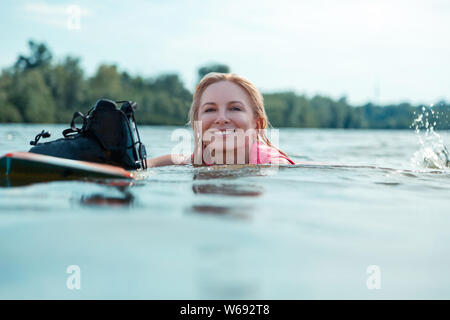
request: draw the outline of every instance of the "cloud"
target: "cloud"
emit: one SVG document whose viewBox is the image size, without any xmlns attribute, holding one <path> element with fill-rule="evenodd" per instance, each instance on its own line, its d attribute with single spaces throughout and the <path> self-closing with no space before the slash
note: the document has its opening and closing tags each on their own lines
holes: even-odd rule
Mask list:
<svg viewBox="0 0 450 320">
<path fill-rule="evenodd" d="M 73 22 L 79 21 L 83 17 L 92 16 L 93 12 L 88 8 L 73 4 L 51 4 L 43 2 L 30 2 L 23 5 L 21 9 L 26 13 L 28 18 L 36 22 L 63 28 L 71 28 L 74 24 Z"/>
<path fill-rule="evenodd" d="M 347 92 L 351 102 L 364 102 L 374 97 L 374 82 L 380 89 L 382 102 L 394 102 L 405 98 L 424 101 L 430 101 L 448 91 L 448 84 L 450 44 L 447 40 L 450 27 L 450 1 L 446 0 L 362 0 L 306 0 L 295 2 L 284 0 L 234 0 L 224 1 L 176 0 L 156 1 L 136 0 L 131 3 L 76 0 L 66 0 L 65 5 L 52 0 L 40 0 L 36 3 L 26 0 L 26 4 L 20 6 L 20 18 L 8 16 L 12 23 L 21 22 L 20 27 L 29 34 L 40 34 L 59 51 L 80 54 L 93 72 L 100 61 L 115 61 L 123 68 L 140 73 L 158 73 L 177 70 L 189 84 L 195 85 L 197 76 L 193 70 L 205 62 L 216 61 L 229 64 L 233 71 L 247 75 L 260 89 L 269 90 L 293 89 L 310 94 L 321 92 L 338 97 Z M 82 32 L 67 37 L 70 4 L 79 4 Z M 49 25 L 55 30 L 48 30 Z"/>
</svg>

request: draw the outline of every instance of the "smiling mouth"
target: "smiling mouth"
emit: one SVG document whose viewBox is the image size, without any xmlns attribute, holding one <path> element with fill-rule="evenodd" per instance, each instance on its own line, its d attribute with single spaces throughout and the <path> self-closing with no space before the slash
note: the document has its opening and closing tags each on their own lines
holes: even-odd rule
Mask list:
<svg viewBox="0 0 450 320">
<path fill-rule="evenodd" d="M 236 130 L 234 129 L 230 129 L 228 130 L 223 130 L 215 131 L 214 134 L 223 136 L 233 133 L 235 133 Z"/>
</svg>

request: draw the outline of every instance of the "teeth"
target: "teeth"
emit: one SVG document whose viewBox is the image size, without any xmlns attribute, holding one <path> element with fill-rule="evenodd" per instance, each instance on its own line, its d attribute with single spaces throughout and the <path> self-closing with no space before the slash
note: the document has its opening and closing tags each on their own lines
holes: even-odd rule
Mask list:
<svg viewBox="0 0 450 320">
<path fill-rule="evenodd" d="M 233 131 L 235 130 L 231 131 L 227 130 L 229 131 L 217 131 L 216 134 L 221 135 L 227 135 L 233 132 L 235 132 Z"/>
</svg>

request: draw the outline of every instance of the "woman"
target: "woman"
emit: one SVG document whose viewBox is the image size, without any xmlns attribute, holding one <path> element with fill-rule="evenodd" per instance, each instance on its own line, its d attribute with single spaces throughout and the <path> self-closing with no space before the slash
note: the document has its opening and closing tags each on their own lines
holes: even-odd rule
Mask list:
<svg viewBox="0 0 450 320">
<path fill-rule="evenodd" d="M 194 93 L 193 100 L 189 113 L 189 119 L 194 131 L 194 154 L 181 160 L 179 155 L 167 155 L 147 160 L 148 167 L 153 167 L 178 164 L 211 165 L 216 164 L 295 164 L 292 160 L 283 152 L 274 147 L 266 136 L 265 130 L 269 123 L 265 112 L 262 95 L 253 84 L 239 75 L 226 73 L 209 73 L 199 82 Z"/>
</svg>

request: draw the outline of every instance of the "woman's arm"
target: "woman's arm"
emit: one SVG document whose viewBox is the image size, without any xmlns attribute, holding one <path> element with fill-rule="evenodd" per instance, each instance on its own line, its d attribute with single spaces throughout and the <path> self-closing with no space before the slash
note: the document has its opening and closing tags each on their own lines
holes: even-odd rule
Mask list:
<svg viewBox="0 0 450 320">
<path fill-rule="evenodd" d="M 170 154 L 161 156 L 155 158 L 147 159 L 147 167 L 156 167 L 174 165 L 182 165 L 191 164 L 191 156 L 175 154 Z"/>
</svg>

